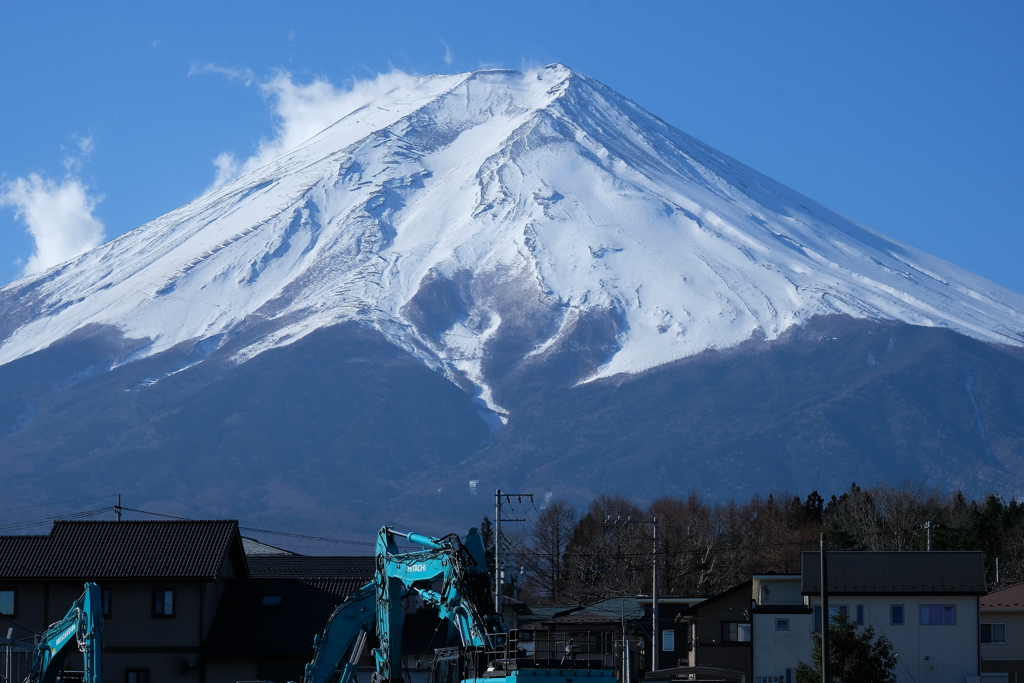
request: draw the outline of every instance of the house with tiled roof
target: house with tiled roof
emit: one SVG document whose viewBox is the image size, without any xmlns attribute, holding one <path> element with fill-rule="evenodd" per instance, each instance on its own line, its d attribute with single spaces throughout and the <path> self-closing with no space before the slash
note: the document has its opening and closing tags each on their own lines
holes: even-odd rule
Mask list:
<svg viewBox="0 0 1024 683">
<path fill-rule="evenodd" d="M 29 640 L 64 616 L 88 580 L 101 586 L 104 621 L 104 674 L 113 683 L 205 683 L 200 660 L 203 643 L 228 585 L 237 578 L 249 576 L 237 521 L 57 521 L 48 535 L 0 536 L 0 597 L 9 607 L 0 617 L 0 624 L 14 629 L 15 640 Z M 66 665 L 73 669 L 82 667 L 77 654 Z"/>
<path fill-rule="evenodd" d="M 305 557 L 250 540 L 244 543 L 235 520 L 206 521 L 56 521 L 48 535 L 0 536 L 0 632 L 11 628 L 14 641 L 27 642 L 52 623 L 62 618 L 87 581 L 97 582 L 102 590 L 104 619 L 104 673 L 107 683 L 234 683 L 242 680 L 287 681 L 300 679 L 303 665 L 313 657 L 313 637 L 322 631 L 331 612 L 357 587 L 373 576 L 373 558 Z M 81 657 L 72 656 L 66 668 L 81 669 Z"/>
<path fill-rule="evenodd" d="M 1008 681 L 1017 681 L 1024 678 L 1024 584 L 1019 584 L 988 593 L 980 598 L 980 646 L 982 662 L 982 672 L 987 674 L 1006 673 Z"/>
</svg>

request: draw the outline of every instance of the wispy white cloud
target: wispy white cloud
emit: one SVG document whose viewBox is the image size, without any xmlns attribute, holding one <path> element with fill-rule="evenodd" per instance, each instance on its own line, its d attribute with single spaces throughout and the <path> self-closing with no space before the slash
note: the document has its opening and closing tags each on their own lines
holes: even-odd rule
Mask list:
<svg viewBox="0 0 1024 683">
<path fill-rule="evenodd" d="M 34 173 L 0 185 L 0 206 L 13 207 L 17 219 L 23 222 L 34 241 L 34 251 L 24 264 L 23 275 L 30 275 L 75 257 L 99 245 L 104 239 L 104 224 L 92 214 L 102 197 L 90 194 L 90 189 L 79 177 L 83 167 L 95 148 L 94 138 L 74 136 L 72 140 L 76 149 L 62 160 L 66 173 L 65 179 L 56 181 Z"/>
<path fill-rule="evenodd" d="M 261 139 L 253 156 L 240 160 L 229 152 L 221 153 L 213 162 L 216 168 L 216 177 L 210 190 L 265 164 L 300 145 L 345 116 L 395 88 L 415 82 L 415 76 L 397 70 L 366 80 L 353 81 L 348 88 L 335 86 L 325 79 L 318 78 L 307 84 L 296 83 L 290 73 L 280 70 L 259 86 L 266 97 L 271 100 L 276 122 L 273 137 Z"/>
<path fill-rule="evenodd" d="M 445 48 L 445 52 L 443 56 L 443 59 L 447 67 L 451 68 L 454 60 L 454 56 L 449 44 L 442 39 L 441 42 Z"/>
<path fill-rule="evenodd" d="M 73 136 L 72 139 L 79 152 L 67 156 L 61 161 L 68 175 L 75 176 L 80 174 L 85 163 L 91 155 L 95 148 L 95 145 L 92 137 L 85 137 Z"/>
<path fill-rule="evenodd" d="M 16 218 L 25 223 L 35 243 L 34 251 L 25 264 L 23 274 L 28 275 L 41 271 L 79 255 L 100 244 L 104 238 L 104 224 L 92 214 L 101 198 L 90 196 L 88 187 L 76 178 L 69 176 L 60 181 L 54 181 L 31 173 L 27 178 L 20 177 L 0 187 L 0 206 L 14 207 Z"/>
<path fill-rule="evenodd" d="M 246 85 L 250 85 L 255 79 L 255 74 L 250 68 L 242 66 L 228 67 L 219 66 L 212 63 L 200 64 L 193 63 L 190 67 L 188 74 L 190 76 L 202 75 L 211 73 L 221 75 L 231 80 L 237 80 L 241 81 Z"/>
</svg>

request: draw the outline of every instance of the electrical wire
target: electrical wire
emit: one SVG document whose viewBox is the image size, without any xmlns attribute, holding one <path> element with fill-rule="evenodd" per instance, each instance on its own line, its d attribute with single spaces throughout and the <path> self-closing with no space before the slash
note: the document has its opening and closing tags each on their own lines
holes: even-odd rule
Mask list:
<svg viewBox="0 0 1024 683">
<path fill-rule="evenodd" d="M 114 505 L 102 508 L 42 518 L 0 524 L 0 532 L 21 530 L 57 521 L 80 519 L 94 516 L 114 511 Z"/>
<path fill-rule="evenodd" d="M 0 512 L 25 509 L 37 507 L 52 506 L 99 499 L 115 497 L 119 494 L 108 494 L 106 495 L 75 499 L 64 501 L 38 504 L 16 507 L 4 508 L 0 508 Z"/>
<path fill-rule="evenodd" d="M 286 537 L 298 538 L 306 540 L 313 540 L 338 544 L 344 544 L 374 547 L 375 543 L 363 541 L 357 541 L 290 533 L 250 527 L 239 526 L 239 530 L 258 533 L 262 533 Z M 188 518 L 141 510 L 122 506 L 121 510 L 185 521 L 195 521 Z"/>
</svg>

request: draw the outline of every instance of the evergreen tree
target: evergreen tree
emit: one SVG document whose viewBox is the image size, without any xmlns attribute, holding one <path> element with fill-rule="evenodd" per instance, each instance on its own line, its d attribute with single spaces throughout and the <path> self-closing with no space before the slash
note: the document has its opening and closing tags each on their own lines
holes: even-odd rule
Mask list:
<svg viewBox="0 0 1024 683">
<path fill-rule="evenodd" d="M 896 683 L 895 667 L 897 663 L 897 657 L 891 642 L 883 635 L 875 639 L 873 626 L 868 626 L 860 629 L 842 613 L 831 616 L 829 634 L 830 670 L 835 683 L 862 683 L 867 680 L 876 683 Z M 815 634 L 812 655 L 812 664 L 799 662 L 797 669 L 797 683 L 819 683 L 822 679 L 822 657 L 821 634 Z"/>
<path fill-rule="evenodd" d="M 485 559 L 488 572 L 493 575 L 495 567 L 495 542 L 493 526 L 489 518 L 485 516 L 480 527 L 480 533 L 485 549 Z"/>
</svg>

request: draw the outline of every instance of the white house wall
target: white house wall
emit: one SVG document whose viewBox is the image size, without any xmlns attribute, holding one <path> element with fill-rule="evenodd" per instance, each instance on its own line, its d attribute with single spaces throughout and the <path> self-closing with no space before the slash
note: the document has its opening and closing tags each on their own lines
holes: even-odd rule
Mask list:
<svg viewBox="0 0 1024 683">
<path fill-rule="evenodd" d="M 766 614 L 754 613 L 752 635 L 753 659 L 753 677 L 755 683 L 765 679 L 774 682 L 776 678 L 783 683 L 787 683 L 786 674 L 788 668 L 791 672 L 791 683 L 795 680 L 795 671 L 799 661 L 810 663 L 813 623 L 813 615 L 803 614 Z M 779 618 L 789 619 L 789 631 L 775 631 L 775 620 Z"/>
<path fill-rule="evenodd" d="M 864 604 L 864 624 L 874 626 L 877 634 L 884 635 L 891 641 L 898 656 L 896 671 L 899 683 L 961 683 L 969 676 L 978 676 L 978 623 L 978 599 L 972 596 L 851 596 L 829 595 L 829 606 L 849 605 L 849 618 L 856 619 L 856 604 Z M 924 604 L 956 605 L 956 625 L 920 625 L 920 606 Z M 904 625 L 890 624 L 890 605 L 899 604 L 904 606 Z M 810 606 L 821 606 L 820 598 L 810 598 Z"/>
</svg>

